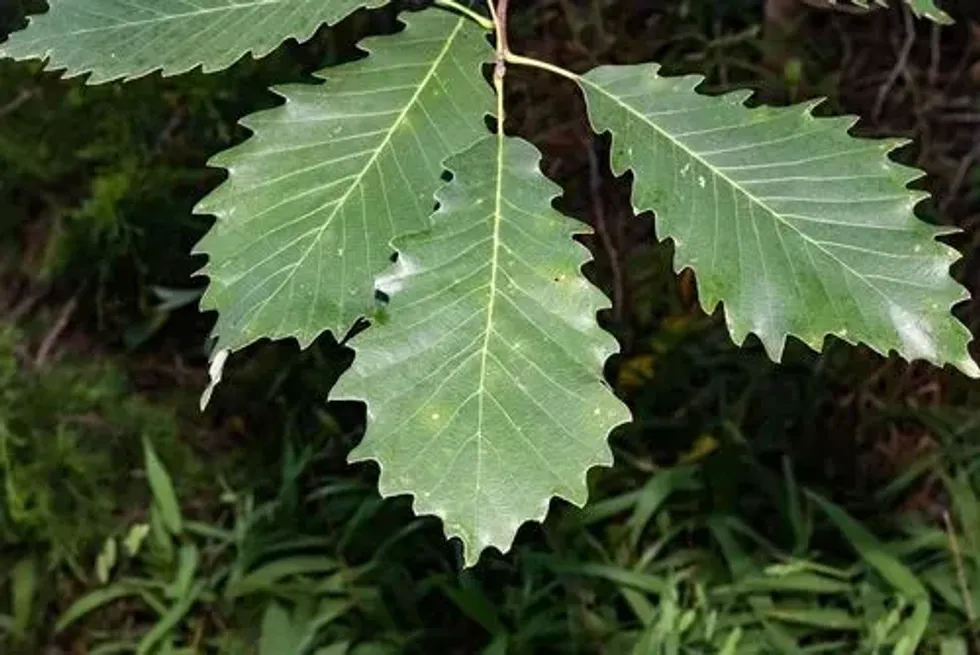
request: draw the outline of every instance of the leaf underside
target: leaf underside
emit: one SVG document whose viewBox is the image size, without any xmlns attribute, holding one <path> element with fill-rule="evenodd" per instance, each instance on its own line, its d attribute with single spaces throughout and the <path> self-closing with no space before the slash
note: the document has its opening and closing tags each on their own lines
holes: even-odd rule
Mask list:
<svg viewBox="0 0 980 655">
<path fill-rule="evenodd" d="M 324 84 L 288 86 L 277 90 L 287 100 L 282 106 L 247 117 L 242 123 L 254 133 L 247 141 L 218 155 L 210 163 L 229 169 L 229 179 L 198 205 L 196 212 L 215 214 L 217 221 L 195 250 L 210 257 L 203 272 L 212 279 L 201 307 L 220 311 L 215 331 L 220 347 L 234 350 L 260 338 L 297 338 L 304 347 L 327 329 L 339 339 L 358 318 L 374 311 L 374 277 L 390 265 L 392 237 L 427 229 L 444 160 L 487 135 L 483 117 L 493 109 L 493 94 L 481 75 L 481 66 L 492 53 L 484 35 L 460 18 L 444 12 L 432 11 L 405 17 L 405 31 L 377 40 L 377 48 L 369 58 L 318 73 Z"/>
<path fill-rule="evenodd" d="M 289 38 L 305 41 L 324 23 L 335 23 L 359 8 L 381 6 L 385 0 L 192 0 L 49 0 L 49 12 L 31 18 L 28 28 L 12 35 L 7 43 L 0 45 L 0 55 L 17 59 L 48 58 L 48 69 L 64 69 L 67 77 L 90 73 L 89 82 L 93 84 L 118 79 L 133 79 L 160 69 L 166 76 L 183 73 L 200 65 L 205 73 L 227 68 L 248 52 L 261 58 Z"/>
<path fill-rule="evenodd" d="M 906 6 L 917 16 L 921 18 L 927 18 L 935 22 L 942 24 L 952 24 L 953 20 L 949 15 L 936 6 L 934 0 L 903 0 Z M 850 0 L 854 4 L 866 8 L 873 3 L 883 7 L 887 6 L 887 2 L 883 0 Z M 840 0 L 845 3 L 848 0 Z M 833 4 L 835 0 L 830 0 Z"/>
<path fill-rule="evenodd" d="M 489 137 L 447 163 L 455 178 L 438 192 L 439 207 L 431 231 L 395 241 L 400 255 L 393 273 L 382 280 L 382 289 L 391 295 L 390 319 L 355 337 L 356 361 L 334 390 L 333 399 L 367 399 L 369 420 L 365 439 L 352 454 L 352 461 L 375 459 L 382 466 L 379 486 L 383 495 L 414 494 L 416 512 L 435 514 L 443 520 L 448 534 L 462 539 L 467 565 L 474 564 L 485 547 L 508 549 L 519 526 L 527 520 L 544 518 L 550 498 L 557 495 L 581 506 L 587 498 L 585 475 L 590 466 L 611 464 L 607 433 L 630 416 L 601 379 L 604 361 L 615 349 L 614 339 L 597 326 L 596 314 L 606 300 L 579 272 L 589 253 L 571 238 L 584 227 L 550 208 L 558 188 L 540 173 L 538 152 L 525 141 Z"/>
<path fill-rule="evenodd" d="M 905 0 L 908 7 L 918 16 L 927 18 L 941 24 L 952 24 L 954 21 L 949 15 L 936 6 L 934 0 Z"/>
<path fill-rule="evenodd" d="M 581 79 L 594 129 L 613 132 L 613 167 L 619 173 L 632 168 L 635 176 L 633 203 L 637 212 L 655 210 L 659 236 L 675 241 L 675 269 L 692 268 L 696 273 L 701 303 L 708 312 L 724 302 L 729 330 L 738 344 L 751 332 L 759 337 L 772 358 L 779 361 L 789 334 L 819 350 L 827 334 L 852 343 L 863 342 L 884 355 L 893 350 L 910 359 L 922 358 L 938 365 L 951 363 L 972 376 L 980 372 L 966 351 L 970 333 L 949 313 L 967 294 L 949 275 L 949 267 L 959 254 L 934 239 L 945 231 L 918 220 L 912 210 L 923 194 L 907 190 L 907 184 L 922 173 L 893 163 L 886 155 L 899 144 L 893 140 L 863 140 L 848 135 L 853 118 L 814 118 L 812 106 L 745 108 L 746 91 L 711 98 L 693 91 L 702 77 L 660 77 L 656 64 L 597 68 Z"/>
</svg>

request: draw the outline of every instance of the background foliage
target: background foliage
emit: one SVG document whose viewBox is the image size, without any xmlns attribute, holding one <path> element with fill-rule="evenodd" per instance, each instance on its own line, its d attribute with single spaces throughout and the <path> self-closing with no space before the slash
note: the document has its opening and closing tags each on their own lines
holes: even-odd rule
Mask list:
<svg viewBox="0 0 980 655">
<path fill-rule="evenodd" d="M 616 466 L 591 475 L 592 503 L 582 512 L 556 502 L 546 524 L 522 529 L 514 552 L 458 575 L 459 555 L 434 521 L 413 519 L 406 502 L 378 499 L 375 468 L 347 468 L 343 458 L 361 434 L 356 406 L 327 411 L 321 400 L 350 355 L 324 339 L 302 355 L 289 345 L 260 345 L 234 363 L 206 416 L 196 413 L 196 398 L 206 379 L 202 343 L 214 317 L 196 314 L 197 282 L 187 277 L 202 264 L 186 254 L 208 225 L 189 208 L 221 175 L 202 166 L 209 155 L 243 138 L 236 118 L 274 103 L 264 88 L 356 54 L 350 47 L 370 20 L 376 31 L 395 29 L 389 14 L 361 14 L 304 46 L 286 45 L 261 62 L 242 62 L 225 73 L 86 87 L 40 74 L 33 65 L 0 63 L 0 444 L 0 653 L 114 651 L 213 653 L 407 652 L 510 653 L 907 652 L 978 653 L 976 609 L 980 604 L 980 520 L 976 392 L 958 377 L 882 359 L 862 349 L 832 347 L 821 355 L 794 350 L 776 367 L 758 345 L 736 350 L 718 319 L 699 313 L 689 278 L 673 278 L 668 247 L 656 243 L 649 220 L 632 220 L 626 184 L 602 168 L 604 142 L 593 143 L 572 88 L 528 70 L 511 86 L 511 128 L 545 151 L 544 170 L 565 188 L 561 206 L 597 227 L 591 275 L 616 302 L 604 321 L 625 347 L 607 372 L 637 419 L 612 437 Z M 967 228 L 953 243 L 971 254 L 980 191 L 976 160 L 977 49 L 969 8 L 945 3 L 958 22 L 940 30 L 895 7 L 863 14 L 792 10 L 773 21 L 773 2 L 540 0 L 512 19 L 514 48 L 582 70 L 601 64 L 662 60 L 671 71 L 707 73 L 712 90 L 749 85 L 771 103 L 829 94 L 829 111 L 857 112 L 865 133 L 915 136 L 901 156 L 933 173 L 923 181 L 937 199 L 925 210 L 933 220 Z M 976 294 L 975 256 L 970 254 L 956 273 Z M 25 6 L 3 4 L 5 28 L 16 25 Z M 961 310 L 976 332 L 976 303 Z"/>
</svg>

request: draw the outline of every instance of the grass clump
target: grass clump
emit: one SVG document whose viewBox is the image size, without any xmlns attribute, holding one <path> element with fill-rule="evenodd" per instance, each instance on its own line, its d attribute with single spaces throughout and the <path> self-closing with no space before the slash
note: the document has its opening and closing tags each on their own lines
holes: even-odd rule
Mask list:
<svg viewBox="0 0 980 655">
<path fill-rule="evenodd" d="M 147 437 L 177 455 L 177 423 L 173 410 L 150 404 L 132 392 L 124 374 L 112 360 L 92 360 L 58 363 L 36 371 L 17 351 L 19 331 L 8 326 L 0 327 L 0 549 L 27 547 L 48 551 L 51 561 L 77 564 L 77 556 L 103 537 L 115 522 L 121 499 L 132 498 L 137 509 L 142 488 L 128 473 L 141 465 L 141 438 Z"/>
</svg>

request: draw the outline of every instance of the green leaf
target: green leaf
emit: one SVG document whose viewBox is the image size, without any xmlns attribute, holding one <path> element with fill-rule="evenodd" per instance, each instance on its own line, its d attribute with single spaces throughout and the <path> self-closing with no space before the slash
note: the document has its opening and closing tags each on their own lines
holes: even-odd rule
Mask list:
<svg viewBox="0 0 980 655">
<path fill-rule="evenodd" d="M 768 618 L 775 619 L 790 623 L 798 623 L 833 630 L 859 630 L 862 626 L 861 622 L 855 617 L 843 610 L 831 608 L 818 608 L 798 609 L 773 607 L 762 611 Z"/>
<path fill-rule="evenodd" d="M 116 539 L 114 537 L 110 537 L 105 540 L 103 547 L 96 560 L 95 570 L 97 579 L 102 585 L 107 583 L 116 564 L 118 551 Z"/>
<path fill-rule="evenodd" d="M 185 544 L 179 551 L 177 578 L 165 589 L 166 596 L 173 599 L 180 599 L 185 598 L 190 594 L 200 562 L 200 552 L 194 544 Z"/>
<path fill-rule="evenodd" d="M 961 637 L 940 637 L 939 651 L 940 655 L 969 655 L 969 648 L 965 639 Z"/>
<path fill-rule="evenodd" d="M 11 607 L 13 614 L 13 625 L 14 633 L 20 637 L 26 636 L 31 625 L 35 610 L 35 599 L 38 589 L 39 569 L 37 560 L 32 556 L 26 556 L 19 560 L 13 567 L 10 573 Z"/>
<path fill-rule="evenodd" d="M 132 526 L 123 540 L 123 545 L 126 552 L 130 557 L 136 556 L 139 552 L 144 541 L 150 532 L 150 526 L 145 523 L 137 523 Z"/>
<path fill-rule="evenodd" d="M 140 596 L 140 590 L 124 583 L 98 589 L 80 598 L 72 604 L 58 620 L 55 626 L 55 633 L 60 632 L 87 615 L 99 609 L 120 599 L 132 596 Z"/>
<path fill-rule="evenodd" d="M 145 464 L 148 481 L 155 505 L 159 511 L 161 519 L 169 532 L 173 535 L 179 535 L 182 531 L 182 519 L 180 509 L 170 476 L 156 454 L 149 440 L 144 438 Z"/>
<path fill-rule="evenodd" d="M 210 256 L 205 272 L 212 280 L 201 307 L 220 311 L 216 329 L 220 348 L 237 349 L 257 339 L 296 337 L 304 347 L 327 329 L 340 338 L 355 320 L 374 309 L 374 276 L 389 265 L 391 237 L 427 228 L 445 158 L 468 147 L 487 132 L 481 117 L 492 109 L 493 96 L 479 72 L 490 51 L 483 33 L 463 19 L 435 9 L 405 18 L 406 30 L 382 39 L 372 57 L 319 73 L 322 85 L 292 85 L 278 90 L 286 99 L 285 105 L 251 116 L 243 122 L 255 136 L 215 158 L 212 163 L 229 169 L 230 179 L 201 202 L 196 211 L 214 214 L 218 220 L 196 249 Z"/>
<path fill-rule="evenodd" d="M 439 515 L 449 535 L 462 539 L 467 566 L 475 563 L 484 547 L 493 546 L 506 551 L 522 522 L 544 518 L 552 495 L 582 506 L 587 496 L 585 473 L 592 466 L 612 463 L 606 435 L 613 427 L 628 420 L 628 413 L 602 381 L 602 369 L 616 342 L 595 324 L 604 297 L 579 274 L 588 253 L 571 238 L 585 228 L 550 208 L 558 188 L 540 173 L 538 152 L 523 140 L 488 137 L 446 163 L 455 178 L 440 190 L 432 231 L 396 241 L 399 257 L 394 272 L 380 281 L 381 289 L 391 296 L 391 318 L 357 336 L 355 364 L 335 389 L 335 399 L 366 399 L 369 419 L 366 435 L 351 460 L 376 459 L 381 465 L 380 488 L 383 495 L 414 494 L 416 512 Z"/>
<path fill-rule="evenodd" d="M 737 655 L 738 651 L 738 645 L 742 638 L 742 629 L 739 627 L 735 627 L 729 634 L 720 652 L 723 655 Z"/>
<path fill-rule="evenodd" d="M 136 650 L 137 655 L 148 655 L 153 652 L 156 647 L 174 631 L 196 602 L 204 587 L 204 581 L 197 581 L 189 591 L 187 595 L 180 598 L 163 614 L 157 622 L 141 639 Z"/>
<path fill-rule="evenodd" d="M 315 653 L 315 655 L 344 655 L 349 652 L 349 642 L 340 642 L 318 649 Z"/>
<path fill-rule="evenodd" d="M 65 69 L 68 78 L 90 72 L 89 83 L 99 83 L 117 79 L 133 79 L 160 69 L 166 76 L 183 73 L 200 65 L 205 73 L 227 68 L 248 52 L 259 58 L 267 54 L 289 37 L 302 41 L 311 37 L 321 24 L 337 22 L 360 7 L 376 7 L 384 4 L 383 0 L 193 0 L 49 0 L 51 7 L 47 13 L 33 17 L 25 30 L 14 34 L 0 49 L 0 55 L 17 59 L 47 58 L 49 69 Z"/>
<path fill-rule="evenodd" d="M 290 615 L 283 605 L 275 601 L 270 601 L 267 606 L 262 620 L 258 650 L 259 655 L 291 655 L 297 652 L 296 647 L 301 637 L 301 633 L 292 623 Z"/>
<path fill-rule="evenodd" d="M 581 79 L 594 129 L 613 133 L 613 168 L 619 173 L 632 168 L 635 176 L 633 204 L 637 211 L 655 210 L 659 234 L 675 241 L 675 269 L 692 268 L 696 273 L 702 306 L 710 312 L 723 301 L 730 334 L 741 345 L 749 333 L 758 335 L 772 359 L 779 360 L 790 334 L 818 350 L 827 335 L 866 344 L 884 355 L 893 350 L 910 359 L 922 358 L 940 366 L 950 362 L 972 377 L 980 374 L 966 348 L 970 333 L 948 311 L 968 295 L 947 273 L 958 253 L 934 240 L 937 235 L 950 232 L 917 220 L 912 209 L 923 195 L 906 187 L 919 173 L 890 161 L 885 155 L 898 144 L 893 140 L 858 140 L 847 134 L 854 118 L 814 118 L 813 106 L 745 108 L 747 91 L 712 98 L 693 92 L 701 77 L 661 77 L 655 64 L 596 68 Z"/>
<path fill-rule="evenodd" d="M 950 16 L 935 5 L 934 0 L 905 0 L 906 5 L 918 16 L 927 18 L 941 24 L 952 24 L 954 21 Z"/>
<path fill-rule="evenodd" d="M 952 24 L 954 21 L 949 15 L 936 6 L 934 0 L 904 0 L 905 5 L 918 17 L 927 18 L 941 24 Z M 869 5 L 869 0 L 853 0 L 854 4 L 867 8 Z M 887 4 L 881 0 L 875 0 L 875 3 L 881 6 L 887 6 Z"/>
</svg>

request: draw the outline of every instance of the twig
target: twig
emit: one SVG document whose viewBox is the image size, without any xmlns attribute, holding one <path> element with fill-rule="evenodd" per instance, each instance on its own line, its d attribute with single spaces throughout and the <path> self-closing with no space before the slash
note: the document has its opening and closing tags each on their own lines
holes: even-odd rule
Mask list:
<svg viewBox="0 0 980 655">
<path fill-rule="evenodd" d="M 77 293 L 63 307 L 55 323 L 45 336 L 41 344 L 35 357 L 34 366 L 38 369 L 42 368 L 46 362 L 58 338 L 67 326 L 73 313 L 77 307 L 78 299 Z"/>
<path fill-rule="evenodd" d="M 12 113 L 21 106 L 38 94 L 37 88 L 28 91 L 22 90 L 19 95 L 6 105 L 0 108 L 0 118 L 3 118 Z"/>
<path fill-rule="evenodd" d="M 972 598 L 970 593 L 965 570 L 963 564 L 963 558 L 948 510 L 943 510 L 943 516 L 957 575 L 957 580 L 960 586 L 966 612 L 975 648 L 980 649 L 980 638 L 977 633 L 976 614 Z"/>
<path fill-rule="evenodd" d="M 497 5 L 493 5 L 493 0 L 487 0 L 495 28 L 496 39 L 495 62 L 493 81 L 497 97 L 497 131 L 498 139 L 503 139 L 504 135 L 505 110 L 504 105 L 504 81 L 506 74 L 506 66 L 509 54 L 507 35 L 508 0 L 499 0 Z"/>
<path fill-rule="evenodd" d="M 183 122 L 186 114 L 186 107 L 180 106 L 172 113 L 168 122 L 157 138 L 151 152 L 151 157 L 156 157 L 160 155 L 164 149 L 173 139 L 174 135 Z"/>
<path fill-rule="evenodd" d="M 947 191 L 946 196 L 940 206 L 940 213 L 945 214 L 958 195 L 960 190 L 966 179 L 967 175 L 980 156 L 980 141 L 976 141 L 975 144 L 967 154 L 961 161 Z M 980 136 L 980 130 L 978 130 L 975 136 Z"/>
<path fill-rule="evenodd" d="M 907 66 L 915 41 L 916 35 L 911 11 L 903 6 L 902 9 L 905 27 L 905 39 L 897 61 L 885 82 L 879 89 L 872 113 L 873 120 L 878 123 L 889 93 Z"/>
<path fill-rule="evenodd" d="M 940 75 L 942 54 L 941 56 L 940 37 L 942 32 L 941 27 L 937 24 L 933 23 L 931 27 L 930 40 L 930 63 L 928 75 L 929 84 L 934 87 L 938 85 L 939 75 Z"/>
<path fill-rule="evenodd" d="M 623 280 L 618 251 L 609 233 L 605 218 L 605 209 L 602 194 L 602 178 L 594 145 L 590 142 L 588 148 L 590 183 L 590 197 L 595 225 L 595 230 L 608 256 L 612 278 L 612 310 L 614 319 L 617 324 L 621 321 L 623 310 Z"/>
<path fill-rule="evenodd" d="M 946 123 L 961 124 L 973 124 L 980 123 L 980 113 L 962 112 L 964 113 L 950 113 L 946 114 L 941 117 L 942 122 Z"/>
<path fill-rule="evenodd" d="M 510 52 L 508 42 L 508 10 L 509 0 L 498 0 L 496 7 L 495 25 L 497 30 L 498 48 L 498 52 L 504 55 Z M 493 6 L 491 0 L 491 8 Z"/>
<path fill-rule="evenodd" d="M 39 301 L 43 299 L 48 290 L 46 285 L 43 285 L 39 288 L 34 288 L 29 291 L 26 296 L 17 303 L 5 316 L 5 321 L 11 324 L 17 323 L 29 313 Z"/>
</svg>

